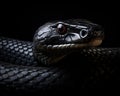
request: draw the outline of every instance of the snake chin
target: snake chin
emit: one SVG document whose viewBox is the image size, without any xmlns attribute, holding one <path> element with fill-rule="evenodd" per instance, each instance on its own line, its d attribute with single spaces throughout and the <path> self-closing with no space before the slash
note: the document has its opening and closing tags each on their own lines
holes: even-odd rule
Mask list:
<svg viewBox="0 0 120 96">
<path fill-rule="evenodd" d="M 98 46 L 102 43 L 102 40 L 98 38 L 99 39 L 94 39 L 90 41 L 88 45 L 91 46 L 95 46 L 93 47 Z"/>
</svg>

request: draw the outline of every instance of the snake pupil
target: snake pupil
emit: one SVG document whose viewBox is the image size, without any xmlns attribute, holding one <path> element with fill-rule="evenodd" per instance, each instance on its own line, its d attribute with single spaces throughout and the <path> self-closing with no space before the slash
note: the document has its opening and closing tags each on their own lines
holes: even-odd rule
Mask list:
<svg viewBox="0 0 120 96">
<path fill-rule="evenodd" d="M 58 33 L 62 35 L 66 33 L 67 31 L 67 30 L 66 26 L 62 24 L 58 24 L 57 29 Z"/>
</svg>

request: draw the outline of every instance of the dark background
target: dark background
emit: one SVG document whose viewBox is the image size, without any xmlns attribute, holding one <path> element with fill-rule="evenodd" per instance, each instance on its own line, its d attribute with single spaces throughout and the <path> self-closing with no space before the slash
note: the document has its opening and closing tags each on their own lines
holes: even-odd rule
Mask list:
<svg viewBox="0 0 120 96">
<path fill-rule="evenodd" d="M 51 4 L 51 2 L 46 2 L 48 1 L 44 2 L 31 2 L 31 4 L 22 2 L 9 2 L 1 3 L 0 14 L 0 34 L 10 37 L 24 40 L 28 40 L 32 41 L 33 35 L 37 28 L 43 24 L 48 21 L 54 20 L 69 19 L 74 18 L 87 19 L 91 21 L 99 24 L 103 26 L 105 33 L 105 37 L 104 41 L 102 45 L 108 47 L 118 47 L 120 46 L 119 35 L 119 30 L 118 17 L 119 19 L 118 12 L 119 12 L 116 4 L 112 3 L 98 2 L 98 0 L 95 4 L 95 2 L 71 2 L 71 5 L 68 1 L 66 4 L 64 1 L 58 1 L 53 3 L 55 4 Z"/>
</svg>

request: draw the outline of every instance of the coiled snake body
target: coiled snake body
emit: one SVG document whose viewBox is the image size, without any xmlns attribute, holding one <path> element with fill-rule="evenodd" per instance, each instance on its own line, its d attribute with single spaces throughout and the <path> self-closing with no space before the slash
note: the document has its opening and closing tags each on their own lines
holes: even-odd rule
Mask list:
<svg viewBox="0 0 120 96">
<path fill-rule="evenodd" d="M 103 30 L 102 30 L 101 26 L 85 20 L 73 19 L 71 20 L 60 21 L 50 22 L 45 24 L 39 28 L 38 29 L 35 34 L 33 42 L 23 41 L 18 40 L 9 38 L 6 38 L 1 36 L 0 39 L 0 90 L 4 89 L 13 90 L 11 89 L 20 90 L 40 90 L 44 91 L 49 90 L 57 90 L 72 89 L 77 86 L 81 88 L 88 88 L 88 87 L 92 88 L 98 86 L 104 86 L 104 83 L 108 82 L 109 78 L 114 77 L 113 73 L 114 74 L 116 74 L 119 68 L 118 63 L 120 55 L 120 49 L 116 48 L 106 48 L 96 47 L 101 44 L 104 36 Z"/>
</svg>

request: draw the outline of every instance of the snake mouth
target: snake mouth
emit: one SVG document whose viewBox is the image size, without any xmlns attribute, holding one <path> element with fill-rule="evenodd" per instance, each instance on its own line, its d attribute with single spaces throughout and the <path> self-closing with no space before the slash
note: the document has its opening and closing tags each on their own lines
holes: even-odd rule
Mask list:
<svg viewBox="0 0 120 96">
<path fill-rule="evenodd" d="M 40 49 L 47 51 L 52 51 L 53 49 L 53 51 L 57 50 L 61 50 L 72 49 L 77 49 L 89 47 L 93 47 L 98 46 L 102 43 L 102 39 L 100 38 L 94 38 L 96 39 L 92 39 L 90 42 L 84 43 L 78 44 L 80 43 L 76 43 L 72 44 L 74 43 L 67 44 L 53 45 L 43 45 L 39 46 L 39 50 Z"/>
</svg>

